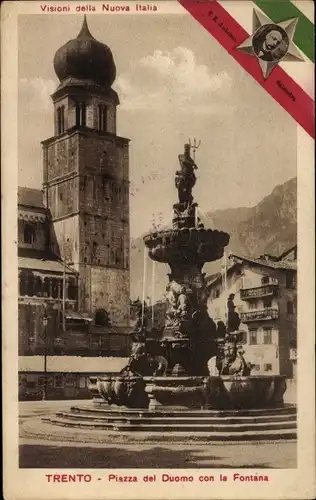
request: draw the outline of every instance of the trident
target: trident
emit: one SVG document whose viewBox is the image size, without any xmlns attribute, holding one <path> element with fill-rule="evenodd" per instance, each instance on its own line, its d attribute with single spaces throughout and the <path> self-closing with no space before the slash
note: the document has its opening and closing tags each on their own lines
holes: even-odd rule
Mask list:
<svg viewBox="0 0 316 500">
<path fill-rule="evenodd" d="M 200 139 L 198 142 L 195 137 L 192 144 L 191 139 L 189 139 L 189 144 L 191 149 L 192 147 L 193 155 L 193 160 L 195 160 L 195 154 L 197 150 L 200 146 L 201 142 Z"/>
</svg>

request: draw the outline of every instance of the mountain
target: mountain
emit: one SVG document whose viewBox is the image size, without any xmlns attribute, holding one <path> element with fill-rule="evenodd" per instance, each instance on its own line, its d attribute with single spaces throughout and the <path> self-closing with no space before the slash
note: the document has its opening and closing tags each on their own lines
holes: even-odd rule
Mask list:
<svg viewBox="0 0 316 500">
<path fill-rule="evenodd" d="M 250 208 L 246 207 L 232 208 L 207 213 L 202 220 L 206 228 L 223 230 L 230 234 L 230 241 L 227 251 L 255 257 L 268 253 L 274 255 L 279 255 L 288 248 L 296 244 L 297 238 L 297 179 L 293 178 L 281 185 L 276 186 L 273 191 L 255 206 Z M 144 259 L 144 251 L 143 238 L 131 239 L 131 298 L 142 297 Z M 161 299 L 168 281 L 167 274 L 170 268 L 164 264 L 156 263 L 154 273 L 155 278 L 154 285 L 154 300 Z M 147 257 L 146 264 L 146 279 L 147 285 L 144 296 L 151 296 L 152 289 L 153 263 Z M 213 263 L 209 263 L 204 266 L 204 271 L 209 275 L 219 270 L 220 262 L 218 261 Z"/>
</svg>

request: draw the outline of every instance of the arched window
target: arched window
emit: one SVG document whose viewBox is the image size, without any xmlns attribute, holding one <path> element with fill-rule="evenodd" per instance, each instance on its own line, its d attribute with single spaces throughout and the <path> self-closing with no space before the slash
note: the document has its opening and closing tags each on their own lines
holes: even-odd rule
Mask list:
<svg viewBox="0 0 316 500">
<path fill-rule="evenodd" d="M 83 102 L 77 102 L 76 105 L 76 126 L 86 126 L 86 104 Z"/>
<path fill-rule="evenodd" d="M 43 296 L 48 297 L 49 297 L 50 291 L 50 282 L 49 278 L 46 277 L 44 280 L 43 287 Z"/>
<path fill-rule="evenodd" d="M 33 225 L 27 223 L 24 227 L 24 243 L 29 244 L 33 244 L 35 241 L 35 229 Z"/>
<path fill-rule="evenodd" d="M 19 292 L 20 296 L 22 296 L 26 295 L 26 276 L 25 272 L 22 271 L 19 276 Z"/>
<path fill-rule="evenodd" d="M 35 295 L 38 296 L 42 296 L 42 280 L 38 275 L 35 279 Z"/>
<path fill-rule="evenodd" d="M 99 104 L 98 109 L 98 127 L 100 131 L 106 132 L 107 130 L 107 107 L 103 104 Z"/>
<path fill-rule="evenodd" d="M 95 312 L 95 325 L 101 326 L 105 326 L 109 325 L 110 321 L 109 320 L 109 316 L 108 312 L 104 309 L 100 309 Z"/>
<path fill-rule="evenodd" d="M 64 106 L 61 106 L 57 108 L 57 133 L 58 135 L 64 133 Z"/>
<path fill-rule="evenodd" d="M 98 246 L 97 242 L 93 241 L 92 252 L 92 257 L 91 255 L 92 261 L 92 262 L 96 261 L 97 257 Z"/>
<path fill-rule="evenodd" d="M 33 274 L 31 273 L 29 273 L 26 278 L 26 295 L 29 296 L 34 296 L 35 294 L 35 279 Z"/>
<path fill-rule="evenodd" d="M 52 279 L 52 297 L 54 298 L 58 298 L 58 280 L 56 279 Z"/>
</svg>

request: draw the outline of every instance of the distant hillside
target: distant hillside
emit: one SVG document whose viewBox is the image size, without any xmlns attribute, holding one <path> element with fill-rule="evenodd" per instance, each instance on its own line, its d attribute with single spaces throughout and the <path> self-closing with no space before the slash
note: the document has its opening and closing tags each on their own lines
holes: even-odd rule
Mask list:
<svg viewBox="0 0 316 500">
<path fill-rule="evenodd" d="M 256 257 L 264 253 L 279 255 L 288 248 L 296 244 L 297 238 L 297 179 L 293 178 L 282 185 L 276 186 L 272 192 L 254 207 L 248 208 L 244 207 L 208 212 L 203 222 L 206 228 L 219 229 L 230 233 L 230 242 L 227 251 Z M 131 298 L 142 297 L 142 285 L 144 254 L 144 248 L 142 236 L 131 241 Z M 169 266 L 157 263 L 155 267 L 155 300 L 161 299 L 168 281 L 167 275 Z M 151 294 L 152 270 L 152 262 L 147 260 L 147 285 L 146 296 Z M 207 274 L 211 274 L 219 269 L 219 262 L 206 264 L 204 269 Z"/>
</svg>

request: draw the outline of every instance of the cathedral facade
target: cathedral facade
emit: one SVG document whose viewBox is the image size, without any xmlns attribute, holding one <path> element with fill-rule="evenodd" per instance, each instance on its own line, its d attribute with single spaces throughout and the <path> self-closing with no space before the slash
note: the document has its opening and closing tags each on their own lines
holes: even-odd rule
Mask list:
<svg viewBox="0 0 316 500">
<path fill-rule="evenodd" d="M 43 190 L 19 188 L 18 214 L 19 222 L 19 348 L 21 358 L 38 355 L 67 356 L 78 355 L 85 356 L 127 354 L 129 332 L 129 296 L 129 140 L 116 134 L 116 116 L 119 99 L 112 86 L 116 76 L 116 69 L 111 50 L 93 37 L 85 19 L 77 37 L 69 41 L 56 52 L 53 63 L 55 71 L 60 83 L 51 97 L 54 109 L 54 135 L 42 141 L 43 157 Z"/>
</svg>

